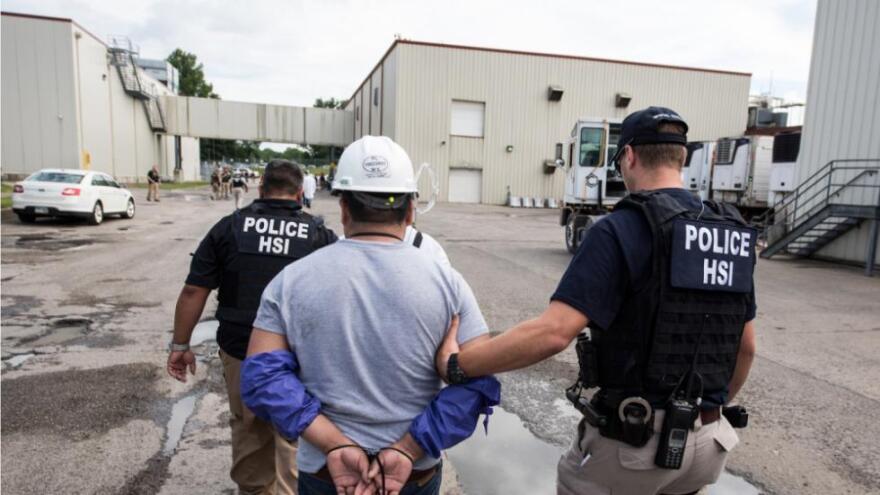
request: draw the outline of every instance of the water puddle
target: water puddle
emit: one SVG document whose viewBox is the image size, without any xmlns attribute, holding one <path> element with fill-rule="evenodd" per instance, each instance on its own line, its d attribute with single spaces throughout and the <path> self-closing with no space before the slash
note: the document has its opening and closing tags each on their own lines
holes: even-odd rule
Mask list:
<svg viewBox="0 0 880 495">
<path fill-rule="evenodd" d="M 45 234 L 32 234 L 28 235 L 23 235 L 18 238 L 16 242 L 17 247 L 47 251 L 55 251 L 64 250 L 86 246 L 93 244 L 95 241 L 91 239 L 61 239 Z"/>
<path fill-rule="evenodd" d="M 456 471 L 464 492 L 468 495 L 522 495 L 538 493 L 555 493 L 556 466 L 565 449 L 545 442 L 534 436 L 516 415 L 497 407 L 490 419 L 488 436 L 484 434 L 481 425 L 471 438 L 446 452 Z M 759 495 L 760 491 L 744 479 L 725 472 L 715 485 L 708 486 L 700 495 Z"/>
<path fill-rule="evenodd" d="M 207 320 L 198 323 L 195 327 L 190 340 L 190 346 L 195 347 L 207 341 L 214 341 L 216 338 L 216 334 L 219 324 L 218 320 Z"/>
<path fill-rule="evenodd" d="M 759 489 L 741 477 L 732 474 L 728 472 L 723 472 L 716 484 L 711 485 L 705 490 L 706 495 L 758 495 L 761 493 Z"/>
<path fill-rule="evenodd" d="M 33 353 L 27 353 L 23 354 L 15 355 L 3 361 L 11 368 L 14 369 L 20 366 L 25 362 L 36 355 Z"/>
<path fill-rule="evenodd" d="M 53 321 L 49 330 L 38 336 L 22 338 L 19 342 L 29 344 L 30 346 L 35 347 L 58 345 L 80 338 L 89 333 L 92 320 L 82 317 L 70 317 L 68 318 L 63 318 Z"/>
<path fill-rule="evenodd" d="M 555 493 L 556 465 L 564 450 L 535 438 L 524 425 L 518 416 L 496 407 L 489 421 L 489 435 L 485 435 L 481 425 L 472 437 L 447 452 L 449 459 L 455 468 L 464 491 L 468 495 L 522 494 Z"/>
<path fill-rule="evenodd" d="M 185 425 L 187 421 L 193 412 L 197 396 L 191 395 L 178 400 L 173 406 L 170 419 L 167 426 L 167 434 L 166 441 L 163 448 L 163 454 L 169 456 L 174 453 L 182 436 Z"/>
</svg>

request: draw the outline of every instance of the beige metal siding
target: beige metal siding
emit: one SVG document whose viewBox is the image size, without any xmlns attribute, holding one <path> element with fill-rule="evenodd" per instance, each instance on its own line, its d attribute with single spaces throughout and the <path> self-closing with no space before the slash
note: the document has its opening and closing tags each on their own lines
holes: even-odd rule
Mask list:
<svg viewBox="0 0 880 495">
<path fill-rule="evenodd" d="M 381 67 L 375 70 L 371 76 L 367 98 L 369 131 L 368 134 L 373 135 L 381 135 L 380 129 L 381 125 L 381 89 L 383 84 Z M 380 97 L 377 99 L 373 98 L 377 90 Z"/>
<path fill-rule="evenodd" d="M 79 151 L 77 131 L 77 118 L 74 85 L 74 73 L 71 22 L 47 21 L 2 15 L 2 50 L 0 74 L 2 78 L 2 160 L 2 174 L 25 175 L 45 167 L 79 168 Z"/>
<path fill-rule="evenodd" d="M 456 99 L 486 102 L 486 109 L 482 159 L 483 177 L 483 202 L 501 204 L 506 200 L 507 188 L 516 196 L 562 197 L 563 171 L 545 176 L 542 161 L 553 158 L 555 143 L 563 141 L 578 117 L 622 118 L 630 111 L 652 105 L 668 106 L 680 112 L 691 126 L 690 140 L 707 140 L 741 134 L 745 126 L 750 76 L 742 75 L 532 55 L 505 53 L 399 43 L 395 50 L 398 65 L 397 90 L 397 139 L 410 153 L 415 163 L 426 161 L 432 164 L 440 176 L 441 200 L 448 199 L 448 168 L 458 158 L 449 134 L 451 100 Z M 547 101 L 548 85 L 559 85 L 565 90 L 561 102 Z M 615 95 L 619 92 L 628 93 L 633 97 L 628 109 L 615 109 Z M 512 152 L 505 151 L 508 145 L 514 146 Z"/>
<path fill-rule="evenodd" d="M 381 107 L 382 105 L 382 134 L 396 140 L 396 127 L 398 92 L 397 76 L 398 72 L 398 52 L 396 48 L 388 54 L 383 64 L 383 85 Z"/>
<path fill-rule="evenodd" d="M 798 159 L 799 184 L 809 178 L 831 160 L 850 158 L 880 158 L 880 32 L 880 2 L 873 0 L 850 0 L 845 2 L 820 0 L 818 4 L 801 152 Z M 864 263 L 871 224 L 864 221 L 861 227 L 840 238 L 818 252 L 819 256 Z M 848 196 L 847 200 L 859 204 L 874 205 L 878 199 L 876 189 L 864 189 Z M 880 263 L 880 251 L 874 262 Z"/>
</svg>

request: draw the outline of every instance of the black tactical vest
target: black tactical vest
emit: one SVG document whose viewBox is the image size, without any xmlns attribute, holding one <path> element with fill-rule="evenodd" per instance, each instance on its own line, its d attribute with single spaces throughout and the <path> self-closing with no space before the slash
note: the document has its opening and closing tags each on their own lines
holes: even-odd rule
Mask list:
<svg viewBox="0 0 880 495">
<path fill-rule="evenodd" d="M 607 330 L 591 324 L 591 332 L 597 348 L 599 384 L 604 391 L 625 396 L 640 395 L 653 402 L 662 402 L 689 370 L 698 350 L 695 370 L 702 378 L 703 396 L 724 390 L 732 377 L 752 290 L 756 235 L 733 206 L 709 201 L 704 202 L 702 211 L 693 211 L 681 205 L 671 196 L 660 191 L 630 194 L 615 207 L 639 210 L 648 221 L 653 237 L 652 273 L 644 287 L 635 287 L 624 301 L 615 319 Z"/>
<path fill-rule="evenodd" d="M 322 236 L 318 235 L 319 222 L 309 215 L 298 210 L 271 209 L 260 203 L 253 204 L 234 213 L 230 228 L 234 243 L 229 263 L 225 266 L 219 290 L 217 317 L 221 320 L 247 326 L 252 325 L 259 307 L 262 292 L 271 280 L 289 264 L 323 246 Z"/>
</svg>

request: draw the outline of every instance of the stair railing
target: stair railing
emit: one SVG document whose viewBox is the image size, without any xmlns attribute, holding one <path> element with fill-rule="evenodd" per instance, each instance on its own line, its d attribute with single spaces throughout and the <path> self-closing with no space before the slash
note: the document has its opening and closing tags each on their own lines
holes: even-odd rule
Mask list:
<svg viewBox="0 0 880 495">
<path fill-rule="evenodd" d="M 880 157 L 871 159 L 841 159 L 831 160 L 804 181 L 793 191 L 778 201 L 764 214 L 754 219 L 754 223 L 764 226 L 759 237 L 764 240 L 770 242 L 781 237 L 799 222 L 812 216 L 830 203 L 833 197 L 838 197 L 846 190 L 853 188 L 880 188 L 880 184 L 859 184 L 858 182 L 867 177 L 875 176 L 880 170 Z M 854 177 L 846 178 L 850 174 L 855 174 Z"/>
</svg>

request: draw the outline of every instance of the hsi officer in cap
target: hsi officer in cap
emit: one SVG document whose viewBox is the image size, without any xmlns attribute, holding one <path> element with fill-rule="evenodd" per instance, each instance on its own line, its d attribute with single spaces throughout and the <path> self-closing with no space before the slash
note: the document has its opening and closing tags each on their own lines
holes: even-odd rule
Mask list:
<svg viewBox="0 0 880 495">
<path fill-rule="evenodd" d="M 286 266 L 335 241 L 337 236 L 323 225 L 323 221 L 301 211 L 303 174 L 298 166 L 286 160 L 274 160 L 267 165 L 260 187 L 260 199 L 219 221 L 202 241 L 193 256 L 190 272 L 178 300 L 174 320 L 174 332 L 167 365 L 168 374 L 185 383 L 187 368 L 194 374 L 196 364 L 194 355 L 189 349 L 190 338 L 212 289 L 219 289 L 217 315 L 219 322 L 217 337 L 227 388 L 231 417 L 233 465 L 230 474 L 242 494 L 284 494 L 297 493 L 296 446 L 276 434 L 271 424 L 256 417 L 242 402 L 240 391 L 240 371 L 246 352 L 261 295 L 267 284 Z"/>
<path fill-rule="evenodd" d="M 679 174 L 686 157 L 687 123 L 669 108 L 652 107 L 630 114 L 623 122 L 616 157 L 629 193 L 610 214 L 590 228 L 544 313 L 487 341 L 457 352 L 452 331 L 437 356 L 438 371 L 453 383 L 462 379 L 526 367 L 564 351 L 575 338 L 580 370 L 576 384 L 565 391 L 568 398 L 583 415 L 571 448 L 559 461 L 558 494 L 690 494 L 715 481 L 723 469 L 727 454 L 739 441 L 730 421 L 744 427 L 746 417 L 742 408 L 721 409 L 734 398 L 746 381 L 755 351 L 755 302 L 753 282 L 756 234 L 733 207 L 701 200 L 684 189 Z M 589 398 L 583 392 L 597 386 L 598 390 Z M 591 335 L 577 336 L 588 326 Z"/>
</svg>

